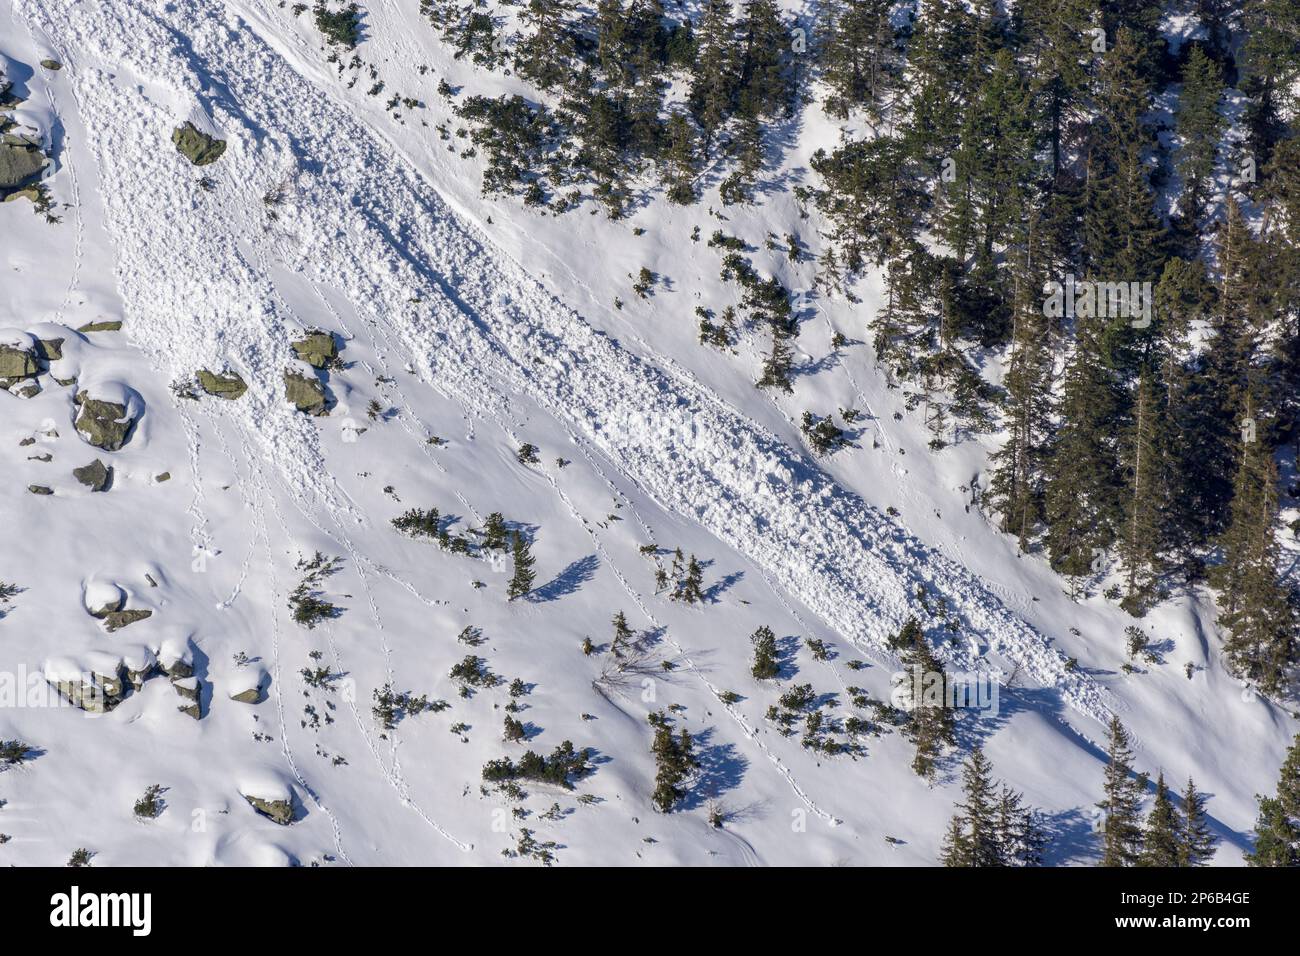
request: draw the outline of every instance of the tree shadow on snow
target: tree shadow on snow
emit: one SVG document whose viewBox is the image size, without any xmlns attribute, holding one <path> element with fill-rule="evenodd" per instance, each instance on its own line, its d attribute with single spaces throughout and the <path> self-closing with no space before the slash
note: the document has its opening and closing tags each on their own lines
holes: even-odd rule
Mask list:
<svg viewBox="0 0 1300 956">
<path fill-rule="evenodd" d="M 572 562 L 551 581 L 531 593 L 529 600 L 535 603 L 553 601 L 577 592 L 581 586 L 592 579 L 599 566 L 599 558 L 595 553 Z"/>
</svg>

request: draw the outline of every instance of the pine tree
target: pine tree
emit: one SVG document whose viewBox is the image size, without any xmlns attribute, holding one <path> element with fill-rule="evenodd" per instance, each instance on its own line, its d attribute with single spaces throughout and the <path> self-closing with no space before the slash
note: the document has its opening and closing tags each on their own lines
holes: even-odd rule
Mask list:
<svg viewBox="0 0 1300 956">
<path fill-rule="evenodd" d="M 829 115 L 846 120 L 854 109 L 864 108 L 872 120 L 880 119 L 898 78 L 900 58 L 895 28 L 892 22 L 893 0 L 833 0 L 822 9 L 828 24 L 820 53 L 824 82 L 829 90 L 824 103 Z"/>
<path fill-rule="evenodd" d="M 1121 541 L 1121 553 L 1126 569 L 1127 587 L 1123 606 L 1132 614 L 1141 615 L 1150 600 L 1156 578 L 1161 569 L 1161 545 L 1165 538 L 1163 526 L 1165 521 L 1164 492 L 1168 486 L 1163 474 L 1165 465 L 1159 444 L 1159 437 L 1164 427 L 1161 403 L 1155 371 L 1144 366 L 1140 373 L 1129 432 L 1124 443 L 1127 475 L 1125 509 Z"/>
<path fill-rule="evenodd" d="M 911 698 L 910 718 L 905 732 L 916 748 L 911 768 L 920 776 L 929 779 L 937 772 L 939 758 L 945 747 L 955 744 L 953 712 L 946 706 L 945 690 L 947 678 L 942 663 L 934 654 L 924 636 L 919 636 L 901 655 L 905 670 L 911 679 Z"/>
<path fill-rule="evenodd" d="M 612 653 L 618 655 L 621 648 L 630 645 L 634 634 L 627 621 L 624 613 L 620 609 L 611 620 L 614 628 L 614 635 L 610 649 Z"/>
<path fill-rule="evenodd" d="M 1245 856 L 1249 865 L 1261 867 L 1300 867 L 1300 733 L 1288 750 L 1280 771 L 1276 797 L 1257 797 L 1259 808 L 1255 829 L 1256 839 L 1254 849 Z"/>
<path fill-rule="evenodd" d="M 1192 232 L 1204 214 L 1211 190 L 1218 145 L 1222 137 L 1224 121 L 1217 108 L 1223 87 L 1219 65 L 1206 54 L 1199 45 L 1193 45 L 1183 70 L 1182 79 L 1183 85 L 1177 117 L 1177 131 L 1180 141 L 1177 168 L 1183 186 L 1184 206 L 1182 214 Z"/>
<path fill-rule="evenodd" d="M 506 550 L 510 543 L 507 530 L 503 516 L 499 511 L 488 514 L 484 525 L 482 546 L 487 550 Z"/>
<path fill-rule="evenodd" d="M 1133 777 L 1128 735 L 1118 717 L 1112 717 L 1109 729 L 1108 761 L 1104 777 L 1104 800 L 1097 805 L 1105 814 L 1102 835 L 1102 856 L 1099 865 L 1111 867 L 1133 866 L 1137 863 L 1142 849 L 1142 832 L 1140 814 L 1140 806 L 1145 777 Z"/>
<path fill-rule="evenodd" d="M 534 567 L 535 560 L 531 553 L 531 543 L 516 530 L 512 535 L 513 574 L 507 589 L 507 593 L 510 600 L 526 595 L 531 592 L 535 576 Z"/>
<path fill-rule="evenodd" d="M 525 30 L 515 49 L 515 67 L 522 76 L 546 90 L 561 84 L 567 76 L 576 53 L 572 32 L 567 21 L 574 8 L 569 0 L 530 0 L 520 13 L 520 21 Z"/>
<path fill-rule="evenodd" d="M 1300 657 L 1300 647 L 1297 643 L 1297 608 L 1294 592 L 1281 578 L 1280 547 L 1277 539 L 1278 509 L 1276 464 L 1262 437 L 1243 428 L 1242 450 L 1231 509 L 1232 523 L 1218 541 L 1224 561 L 1213 569 L 1209 580 L 1219 589 L 1220 625 L 1230 633 L 1223 648 L 1233 674 L 1256 683 L 1266 694 L 1277 694 L 1286 687 L 1292 667 Z"/>
<path fill-rule="evenodd" d="M 945 866 L 987 867 L 1005 865 L 1004 849 L 999 837 L 997 822 L 998 799 L 992 777 L 992 768 L 981 747 L 976 745 L 962 768 L 963 802 L 958 805 L 958 814 L 954 816 L 949 834 L 958 833 L 958 838 L 952 845 L 945 841 L 943 862 Z"/>
<path fill-rule="evenodd" d="M 738 56 L 731 0 L 707 0 L 696 35 L 698 50 L 687 101 L 704 134 L 704 152 L 708 155 L 714 139 L 734 110 L 739 82 L 738 69 Z"/>
<path fill-rule="evenodd" d="M 1181 821 L 1172 801 L 1162 773 L 1158 775 L 1155 801 L 1147 819 L 1142 841 L 1142 850 L 1137 862 L 1139 866 L 1170 867 L 1179 865 L 1184 853 L 1184 836 L 1181 829 Z"/>
<path fill-rule="evenodd" d="M 1183 796 L 1183 814 L 1181 823 L 1182 841 L 1177 865 L 1185 867 L 1204 866 L 1212 857 L 1216 840 L 1208 823 L 1205 808 L 1205 796 L 1196 790 L 1193 780 L 1189 777 Z"/>
<path fill-rule="evenodd" d="M 1048 842 L 1046 833 L 1042 825 L 1040 812 L 1025 805 L 1022 794 L 1012 790 L 1004 784 L 999 795 L 997 814 L 997 828 L 1004 866 L 1037 866 L 1042 864 L 1044 851 Z"/>
<path fill-rule="evenodd" d="M 779 676 L 779 664 L 775 633 L 765 625 L 758 628 L 750 638 L 754 648 L 754 661 L 750 671 L 756 679 L 771 679 Z"/>
</svg>

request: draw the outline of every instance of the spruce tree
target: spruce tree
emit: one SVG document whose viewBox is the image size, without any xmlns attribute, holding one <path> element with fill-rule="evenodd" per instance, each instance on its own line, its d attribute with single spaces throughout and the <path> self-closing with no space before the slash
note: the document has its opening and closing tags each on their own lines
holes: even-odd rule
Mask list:
<svg viewBox="0 0 1300 956">
<path fill-rule="evenodd" d="M 1102 833 L 1102 854 L 1100 865 L 1110 867 L 1132 866 L 1137 863 L 1142 849 L 1143 837 L 1140 814 L 1140 807 L 1145 777 L 1133 777 L 1132 760 L 1128 735 L 1118 717 L 1112 717 L 1109 730 L 1108 761 L 1104 777 L 1104 799 L 1097 805 L 1105 815 Z"/>
<path fill-rule="evenodd" d="M 779 665 L 775 633 L 765 625 L 758 628 L 750 638 L 754 648 L 754 660 L 750 671 L 756 679 L 772 679 L 779 675 Z"/>
<path fill-rule="evenodd" d="M 1182 841 L 1178 866 L 1189 867 L 1203 866 L 1212 858 L 1216 839 L 1208 823 L 1205 808 L 1205 796 L 1196 790 L 1193 780 L 1189 777 L 1183 796 L 1183 814 L 1181 823 Z"/>
<path fill-rule="evenodd" d="M 531 543 L 516 530 L 512 535 L 513 574 L 507 589 L 508 599 L 513 600 L 531 592 L 535 576 L 534 567 L 535 560 L 531 553 Z"/>
<path fill-rule="evenodd" d="M 999 837 L 997 812 L 998 798 L 992 778 L 992 768 L 981 747 L 976 745 L 962 768 L 963 801 L 959 804 L 948 833 L 958 833 L 957 841 L 950 845 L 945 840 L 944 866 L 988 867 L 1005 865 L 1004 849 Z"/>
<path fill-rule="evenodd" d="M 1232 523 L 1218 541 L 1224 560 L 1211 571 L 1210 580 L 1219 589 L 1220 623 L 1229 635 L 1223 647 L 1231 670 L 1236 676 L 1256 683 L 1267 694 L 1277 694 L 1286 687 L 1292 667 L 1300 656 L 1297 640 L 1297 609 L 1294 591 L 1281 577 L 1280 546 L 1277 539 L 1278 509 L 1276 465 L 1260 434 L 1252 435 L 1243 427 L 1244 438 L 1231 508 Z"/>
<path fill-rule="evenodd" d="M 1225 123 L 1218 111 L 1218 104 L 1223 88 L 1219 65 L 1206 54 L 1199 45 L 1193 45 L 1182 73 L 1183 86 L 1177 116 L 1177 132 L 1180 142 L 1177 163 L 1177 170 L 1183 186 L 1183 216 L 1192 233 L 1203 216 L 1211 193 L 1218 147 Z"/>
<path fill-rule="evenodd" d="M 1179 866 L 1184 854 L 1184 837 L 1179 816 L 1169 795 L 1162 773 L 1158 777 L 1154 804 L 1148 815 L 1142 841 L 1142 850 L 1137 862 L 1139 866 L 1168 867 Z"/>
</svg>

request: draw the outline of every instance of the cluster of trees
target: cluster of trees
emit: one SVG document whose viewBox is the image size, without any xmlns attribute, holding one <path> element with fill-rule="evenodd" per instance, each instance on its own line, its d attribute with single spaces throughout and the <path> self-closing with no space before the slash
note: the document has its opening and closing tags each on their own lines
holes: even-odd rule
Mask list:
<svg viewBox="0 0 1300 956">
<path fill-rule="evenodd" d="M 489 68 L 511 68 L 555 104 L 551 107 L 516 96 L 468 97 L 461 114 L 475 122 L 474 143 L 486 150 L 489 163 L 483 186 L 487 194 L 522 193 L 527 203 L 565 212 L 590 196 L 616 218 L 626 213 L 639 191 L 661 185 L 669 202 L 687 205 L 698 200 L 700 174 L 708 166 L 734 166 L 720 186 L 724 203 L 749 201 L 758 172 L 765 166 L 763 130 L 793 112 L 799 61 L 788 24 L 773 0 L 706 0 L 696 22 L 682 15 L 668 16 L 660 0 L 601 0 L 583 8 L 567 0 L 530 0 L 518 10 L 517 32 L 482 5 L 460 0 L 421 0 L 422 11 L 461 56 Z M 674 86 L 685 95 L 669 95 Z"/>
<path fill-rule="evenodd" d="M 1259 807 L 1254 848 L 1247 856 L 1248 865 L 1266 867 L 1300 867 L 1300 735 L 1297 735 L 1288 751 L 1280 772 L 1276 794 L 1272 797 L 1257 796 Z"/>
<path fill-rule="evenodd" d="M 1208 579 L 1219 590 L 1232 668 L 1271 694 L 1282 689 L 1297 658 L 1295 594 L 1279 580 L 1277 456 L 1296 450 L 1296 386 L 1300 381 L 1300 142 L 1293 127 L 1300 19 L 1293 4 L 1263 0 L 1239 10 L 1218 0 L 1197 4 L 1204 35 L 1174 50 L 1158 30 L 1164 3 L 1148 0 L 1122 4 L 1047 0 L 1006 13 L 991 1 L 930 0 L 907 28 L 884 29 L 865 11 L 890 4 L 855 4 L 831 32 L 843 48 L 860 50 L 858 73 L 830 62 L 828 84 L 857 91 L 833 102 L 883 123 L 883 132 L 814 157 L 823 185 L 807 193 L 831 226 L 822 265 L 831 279 L 875 266 L 886 273 L 886 299 L 872 324 L 877 357 L 890 373 L 913 384 L 936 432 L 958 420 L 986 423 L 997 398 L 1008 438 L 995 456 L 991 497 L 1004 526 L 1026 548 L 1043 547 L 1058 571 L 1079 579 L 1121 564 L 1125 608 L 1138 615 L 1176 583 Z M 1009 364 L 1000 397 L 978 376 L 970 353 L 980 347 L 1004 349 Z M 1242 124 L 1229 131 L 1223 106 L 1230 81 L 1247 102 Z M 1152 117 L 1158 97 L 1178 93 L 1170 138 Z"/>
<path fill-rule="evenodd" d="M 1200 1 L 1196 39 L 1172 45 L 1160 30 L 1164 0 L 1090 3 L 1056 0 L 1006 7 L 991 0 L 927 0 L 900 16 L 890 0 L 833 0 L 808 24 L 784 21 L 773 0 L 707 0 L 694 21 L 651 0 L 604 0 L 584 9 L 565 0 L 529 0 L 513 32 L 489 8 L 456 0 L 422 0 L 425 12 L 458 52 L 492 68 L 510 68 L 537 88 L 551 108 L 520 97 L 468 97 L 461 109 L 490 160 L 484 188 L 564 211 L 590 195 L 620 216 L 646 181 L 661 181 L 670 202 L 694 202 L 705 171 L 716 174 L 723 203 L 748 201 L 764 162 L 764 133 L 816 92 L 828 114 L 870 129 L 812 157 L 815 183 L 795 190 L 824 220 L 818 283 L 833 289 L 870 268 L 884 272 L 885 301 L 870 322 L 876 358 L 924 414 L 937 449 L 964 430 L 1004 426 L 1006 438 L 994 456 L 989 499 L 1004 529 L 1076 582 L 1120 570 L 1122 605 L 1137 616 L 1177 586 L 1208 580 L 1220 593 L 1230 666 L 1270 695 L 1283 689 L 1297 660 L 1297 600 L 1280 576 L 1278 457 L 1294 449 L 1300 364 L 1300 138 L 1296 138 L 1299 15 L 1290 0 Z M 748 307 L 773 333 L 759 384 L 789 390 L 795 321 L 786 290 L 754 273 L 735 247 L 723 266 L 742 281 Z M 705 311 L 702 338 L 728 346 L 735 329 Z M 980 372 L 989 349 L 1007 361 L 996 389 Z M 1230 94 L 1245 105 L 1233 127 L 1227 121 Z M 1155 108 L 1176 103 L 1168 122 Z"/>
<path fill-rule="evenodd" d="M 1182 796 L 1182 808 L 1174 806 L 1163 773 L 1157 778 L 1155 801 L 1143 822 L 1142 805 L 1149 781 L 1147 775 L 1134 773 L 1128 734 L 1118 717 L 1111 717 L 1103 800 L 1096 805 L 1101 814 L 1101 866 L 1202 866 L 1213 856 L 1215 839 L 1205 815 L 1205 799 L 1190 777 Z"/>
<path fill-rule="evenodd" d="M 1047 838 L 1039 811 L 1025 805 L 1023 795 L 992 779 L 992 764 L 977 745 L 963 767 L 962 775 L 964 798 L 951 822 L 943 843 L 941 861 L 945 867 L 1036 866 L 1041 864 Z"/>
<path fill-rule="evenodd" d="M 661 711 L 648 714 L 648 721 L 654 729 L 652 748 L 657 767 L 652 802 L 655 808 L 661 812 L 671 812 L 686 795 L 682 785 L 700 766 L 694 751 L 694 742 L 688 730 L 684 727 L 677 735 L 673 733 L 669 719 Z"/>
</svg>

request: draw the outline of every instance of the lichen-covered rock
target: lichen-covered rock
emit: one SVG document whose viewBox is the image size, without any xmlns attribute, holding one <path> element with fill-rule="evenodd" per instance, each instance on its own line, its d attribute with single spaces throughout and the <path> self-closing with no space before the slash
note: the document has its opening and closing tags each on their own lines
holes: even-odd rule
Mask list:
<svg viewBox="0 0 1300 956">
<path fill-rule="evenodd" d="M 327 414 L 327 401 L 324 385 L 319 381 L 292 370 L 287 370 L 284 374 L 286 400 L 293 404 L 298 410 L 310 415 L 319 416 Z"/>
<path fill-rule="evenodd" d="M 63 346 L 65 339 L 61 338 L 37 339 L 37 349 L 38 357 L 47 362 L 60 361 L 63 357 Z"/>
<path fill-rule="evenodd" d="M 103 320 L 89 323 L 78 328 L 77 331 L 83 333 L 120 331 L 123 324 L 121 320 Z"/>
<path fill-rule="evenodd" d="M 197 377 L 200 388 L 209 395 L 229 400 L 236 400 L 243 396 L 247 390 L 247 385 L 240 375 L 232 372 L 218 374 L 205 370 L 198 370 Z"/>
<path fill-rule="evenodd" d="M 73 470 L 73 476 L 83 485 L 90 488 L 92 492 L 99 492 L 104 490 L 108 485 L 112 475 L 112 469 L 104 465 L 101 460 L 97 459 L 90 464 Z"/>
<path fill-rule="evenodd" d="M 84 390 L 76 395 L 76 402 L 80 407 L 80 413 L 75 423 L 77 430 L 88 443 L 107 451 L 118 451 L 128 441 L 135 422 L 126 405 L 93 398 Z"/>
<path fill-rule="evenodd" d="M 53 494 L 53 490 L 47 486 L 36 485 L 34 484 L 28 486 L 28 491 L 33 494 L 37 495 L 46 496 Z"/>
<path fill-rule="evenodd" d="M 39 395 L 42 390 L 38 380 L 34 378 L 20 380 L 16 383 L 9 386 L 8 390 L 9 394 L 21 399 L 30 399 Z"/>
<path fill-rule="evenodd" d="M 293 820 L 293 812 L 291 800 L 269 800 L 253 796 L 243 795 L 245 800 L 260 814 L 283 826 L 289 825 Z"/>
<path fill-rule="evenodd" d="M 114 632 L 139 621 L 152 617 L 152 610 L 146 609 L 126 609 L 108 612 L 103 618 L 108 632 Z"/>
<path fill-rule="evenodd" d="M 45 69 L 56 72 L 62 69 L 62 64 L 57 60 L 50 58 L 45 58 L 40 61 L 40 65 Z"/>
<path fill-rule="evenodd" d="M 301 360 L 318 369 L 326 369 L 335 364 L 338 357 L 338 349 L 333 335 L 327 332 L 318 330 L 310 330 L 300 339 L 291 343 L 292 348 Z"/>
<path fill-rule="evenodd" d="M 226 147 L 226 143 L 199 130 L 188 121 L 173 131 L 172 140 L 178 151 L 188 159 L 194 166 L 204 166 L 216 162 L 222 155 Z"/>
<path fill-rule="evenodd" d="M 32 350 L 22 348 L 12 345 L 0 344 L 0 380 L 14 380 L 26 378 L 36 375 L 39 371 L 37 357 Z"/>
<path fill-rule="evenodd" d="M 100 714 L 109 712 L 123 700 L 126 694 L 126 683 L 123 678 L 124 669 L 120 660 L 104 655 L 95 655 L 96 659 L 89 667 L 64 659 L 47 661 L 45 667 L 45 679 L 66 699 L 75 706 L 88 712 Z"/>
<path fill-rule="evenodd" d="M 19 188 L 41 173 L 48 161 L 38 145 L 23 141 L 21 138 L 6 136 L 4 141 L 0 143 L 0 190 L 9 190 Z"/>
</svg>

